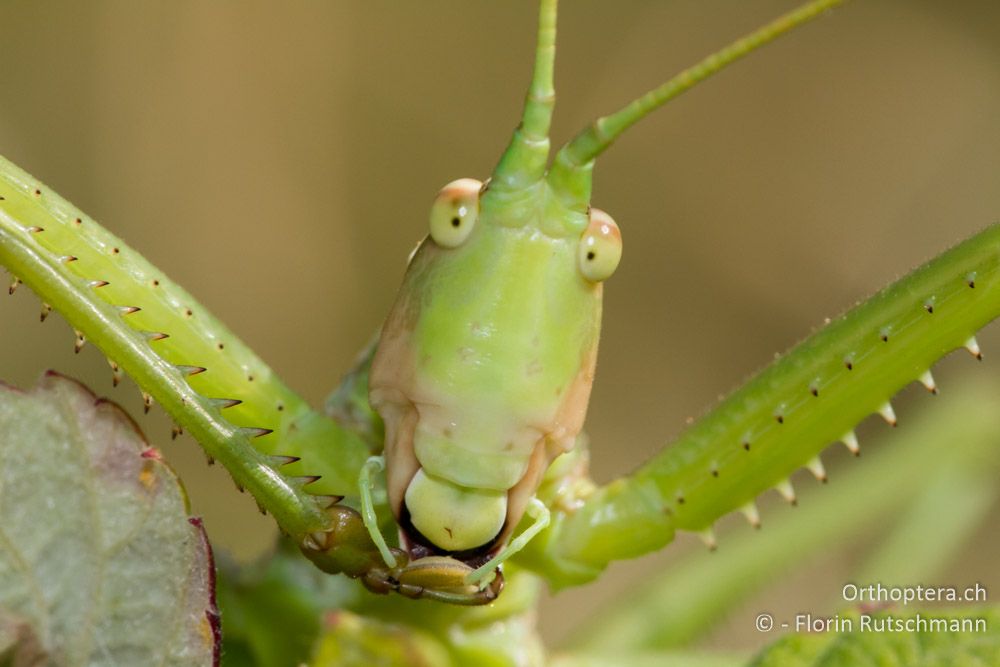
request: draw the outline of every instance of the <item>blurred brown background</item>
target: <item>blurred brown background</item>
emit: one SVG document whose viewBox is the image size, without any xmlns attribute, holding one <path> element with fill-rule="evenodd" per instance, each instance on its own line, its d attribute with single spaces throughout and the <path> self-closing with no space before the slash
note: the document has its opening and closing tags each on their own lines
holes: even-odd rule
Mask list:
<svg viewBox="0 0 1000 667">
<path fill-rule="evenodd" d="M 0 151 L 105 224 L 199 297 L 311 401 L 319 403 L 388 309 L 409 249 L 425 232 L 427 206 L 439 186 L 458 176 L 486 177 L 517 120 L 532 58 L 535 12 L 533 2 L 172 2 L 4 0 L 0 5 Z M 618 219 L 626 239 L 623 265 L 608 285 L 604 340 L 589 424 L 598 479 L 628 471 L 664 444 L 685 422 L 812 328 L 918 263 L 1000 216 L 1000 11 L 991 1 L 885 1 L 853 2 L 691 91 L 636 128 L 599 162 L 594 201 Z M 560 24 L 555 141 L 794 4 L 768 0 L 595 1 L 564 2 Z M 94 348 L 73 356 L 71 332 L 58 317 L 40 327 L 37 300 L 26 291 L 0 303 L 0 378 L 28 385 L 48 366 L 77 376 L 141 414 L 134 385 L 112 391 L 105 361 Z M 168 421 L 157 413 L 139 421 L 179 471 L 217 546 L 249 558 L 268 546 L 274 528 L 186 436 L 171 444 Z M 623 585 L 663 566 L 669 555 L 616 565 L 600 585 L 561 594 L 547 609 L 544 630 L 555 639 Z M 962 372 L 997 373 L 1000 336 L 995 328 L 981 336 L 988 363 L 974 368 L 963 353 L 935 372 L 944 391 Z M 744 618 L 716 646 L 758 642 Z M 909 390 L 896 408 L 903 423 L 927 398 Z M 965 568 L 994 572 L 974 546 Z M 885 427 L 872 421 L 861 430 L 863 442 Z M 844 580 L 835 578 L 824 588 L 827 598 Z M 833 450 L 830 468 L 844 458 Z"/>
</svg>

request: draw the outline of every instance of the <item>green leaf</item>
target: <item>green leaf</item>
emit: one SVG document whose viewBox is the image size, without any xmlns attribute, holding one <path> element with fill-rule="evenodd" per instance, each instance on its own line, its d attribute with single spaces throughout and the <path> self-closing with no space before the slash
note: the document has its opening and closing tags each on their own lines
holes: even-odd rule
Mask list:
<svg viewBox="0 0 1000 667">
<path fill-rule="evenodd" d="M 362 665 L 409 667 L 413 665 L 499 667 L 542 664 L 544 652 L 535 627 L 535 611 L 541 580 L 515 567 L 507 567 L 505 592 L 497 602 L 483 607 L 457 607 L 370 593 L 357 580 L 328 576 L 311 565 L 290 540 L 281 540 L 273 554 L 256 564 L 241 567 L 224 559 L 220 566 L 218 597 L 226 623 L 222 665 L 272 667 L 306 663 L 314 667 Z"/>
<path fill-rule="evenodd" d="M 310 667 L 365 667 L 371 665 L 383 665 L 387 667 L 431 667 L 451 665 L 446 649 L 432 636 L 406 625 L 383 622 L 340 610 L 327 618 L 327 627 Z"/>
<path fill-rule="evenodd" d="M 29 393 L 0 384 L 0 663 L 33 664 L 30 657 L 42 652 L 45 664 L 193 665 L 217 663 L 219 627 L 214 601 L 214 571 L 210 548 L 198 520 L 188 518 L 186 497 L 175 476 L 119 406 L 95 396 L 79 384 L 50 371 Z"/>
<path fill-rule="evenodd" d="M 319 570 L 304 558 L 291 540 L 285 539 L 279 541 L 275 552 L 253 565 L 240 566 L 225 557 L 220 559 L 217 597 L 226 625 L 222 662 L 223 666 L 283 667 L 287 665 L 304 663 L 312 653 L 321 629 L 322 616 L 327 610 L 358 604 L 358 597 L 365 594 L 357 582 L 346 577 L 331 576 Z"/>
</svg>

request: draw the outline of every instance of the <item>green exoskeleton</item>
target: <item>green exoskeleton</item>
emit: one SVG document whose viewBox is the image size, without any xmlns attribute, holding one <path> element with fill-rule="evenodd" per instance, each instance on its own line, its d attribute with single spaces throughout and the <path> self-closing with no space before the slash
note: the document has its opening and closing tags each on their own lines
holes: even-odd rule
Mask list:
<svg viewBox="0 0 1000 667">
<path fill-rule="evenodd" d="M 614 273 L 622 254 L 621 234 L 612 217 L 589 204 L 593 160 L 627 127 L 680 91 L 664 88 L 599 121 L 560 151 L 549 167 L 549 131 L 555 99 L 553 80 L 557 0 L 542 0 L 534 74 L 519 127 L 488 182 L 463 178 L 444 186 L 431 206 L 429 234 L 412 254 L 399 294 L 382 331 L 370 373 L 370 403 L 386 424 L 384 455 L 366 464 L 360 490 L 367 526 L 389 569 L 400 565 L 380 533 L 371 507 L 369 474 L 385 465 L 388 501 L 408 560 L 439 589 L 488 600 L 502 579 L 487 591 L 497 567 L 549 523 L 549 509 L 533 497 L 545 471 L 555 458 L 571 449 L 583 426 L 595 370 L 601 318 L 602 283 Z M 513 543 L 509 540 L 526 512 L 533 521 Z M 679 89 L 700 78 L 696 72 Z"/>
<path fill-rule="evenodd" d="M 382 333 L 370 376 L 371 403 L 386 423 L 385 453 L 389 502 L 412 555 L 448 555 L 479 567 L 504 546 L 530 503 L 544 471 L 556 456 L 571 449 L 584 421 L 594 373 L 600 325 L 602 281 L 613 273 L 622 252 L 618 228 L 608 215 L 594 208 L 588 216 L 565 209 L 543 178 L 511 191 L 464 178 L 445 187 L 433 205 L 430 222 L 431 232 L 414 254 L 398 297 Z M 533 190 L 540 194 L 535 205 L 509 205 Z M 537 523 L 548 521 L 545 505 L 535 504 Z"/>
<path fill-rule="evenodd" d="M 555 0 L 541 0 L 536 64 L 521 123 L 487 182 L 464 179 L 446 185 L 430 208 L 430 234 L 415 252 L 373 358 L 368 355 L 325 414 L 314 410 L 211 313 L 142 256 L 30 175 L 0 158 L 0 261 L 12 274 L 11 294 L 23 282 L 43 299 L 43 316 L 55 308 L 75 328 L 77 348 L 87 340 L 109 357 L 116 379 L 124 372 L 204 447 L 321 569 L 360 578 L 371 590 L 475 605 L 495 600 L 503 581 L 497 566 L 520 549 L 517 561 L 557 587 L 591 581 L 610 562 L 660 549 L 680 530 L 699 532 L 709 540 L 716 519 L 739 508 L 757 524 L 756 497 L 773 488 L 793 500 L 789 476 L 803 465 L 822 477 L 821 450 L 839 439 L 857 452 L 854 426 L 874 411 L 894 422 L 890 398 L 915 378 L 932 390 L 931 367 L 944 353 L 961 346 L 980 356 L 974 333 L 1000 311 L 1000 226 L 985 230 L 823 328 L 745 385 L 635 472 L 599 487 L 587 478 L 585 455 L 573 444 L 583 424 L 596 361 L 603 281 L 615 271 L 622 241 L 613 220 L 590 205 L 593 162 L 622 133 L 652 110 L 753 50 L 841 1 L 815 0 L 735 42 L 609 116 L 602 117 L 550 157 L 549 130 L 554 103 Z M 391 513 L 401 536 L 397 547 L 381 533 Z M 368 396 L 385 424 L 384 443 L 368 405 Z M 385 467 L 387 503 L 382 501 L 377 472 Z"/>
<path fill-rule="evenodd" d="M 444 186 L 430 208 L 429 234 L 412 254 L 399 294 L 382 330 L 369 374 L 370 402 L 385 423 L 384 452 L 362 466 L 359 483 L 360 515 L 375 547 L 362 550 L 345 546 L 360 533 L 358 512 L 335 506 L 339 529 L 308 536 L 302 550 L 323 568 L 360 576 L 369 588 L 470 605 L 493 601 L 503 584 L 498 567 L 550 524 L 550 509 L 534 496 L 545 472 L 557 457 L 572 449 L 583 425 L 594 374 L 600 329 L 602 284 L 615 271 L 622 254 L 621 234 L 611 216 L 590 205 L 591 177 L 595 158 L 629 127 L 659 106 L 752 50 L 839 3 L 835 0 L 811 2 L 736 42 L 611 115 L 600 119 L 559 150 L 550 164 L 549 132 L 555 100 L 553 75 L 557 0 L 541 0 L 535 66 L 520 125 L 487 182 L 464 178 Z M 373 474 L 385 468 L 388 504 L 399 530 L 399 548 L 391 548 L 380 531 L 374 506 Z M 641 533 L 651 528 L 649 543 L 668 541 L 672 532 L 661 510 L 626 501 L 630 511 L 639 510 Z M 593 577 L 588 555 L 578 554 L 559 565 L 568 580 Z"/>
</svg>

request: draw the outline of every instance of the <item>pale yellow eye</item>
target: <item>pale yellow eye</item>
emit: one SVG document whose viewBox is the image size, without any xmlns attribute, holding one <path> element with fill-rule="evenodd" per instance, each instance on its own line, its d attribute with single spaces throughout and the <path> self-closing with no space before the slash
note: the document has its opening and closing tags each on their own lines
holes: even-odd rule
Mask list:
<svg viewBox="0 0 1000 667">
<path fill-rule="evenodd" d="M 605 280 L 613 274 L 619 264 L 622 253 L 622 241 L 619 228 L 612 218 L 605 212 L 599 209 L 592 208 L 590 214 L 590 222 L 581 239 L 578 255 L 580 270 L 585 279 L 592 282 L 600 282 Z"/>
<path fill-rule="evenodd" d="M 464 178 L 449 183 L 438 194 L 432 206 L 430 217 L 430 234 L 435 243 L 442 247 L 453 248 L 462 244 L 472 231 L 478 216 L 478 197 L 483 184 L 476 179 Z"/>
</svg>

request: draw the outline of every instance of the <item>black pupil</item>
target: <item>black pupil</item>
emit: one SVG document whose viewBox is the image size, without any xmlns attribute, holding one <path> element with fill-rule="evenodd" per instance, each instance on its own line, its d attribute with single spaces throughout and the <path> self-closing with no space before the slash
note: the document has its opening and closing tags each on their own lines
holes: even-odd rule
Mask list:
<svg viewBox="0 0 1000 667">
<path fill-rule="evenodd" d="M 456 228 L 460 226 L 461 222 L 460 218 L 456 216 L 452 218 L 451 222 L 452 226 Z"/>
<path fill-rule="evenodd" d="M 596 256 L 594 252 L 589 250 L 586 256 L 588 260 L 593 260 L 595 257 Z"/>
</svg>

